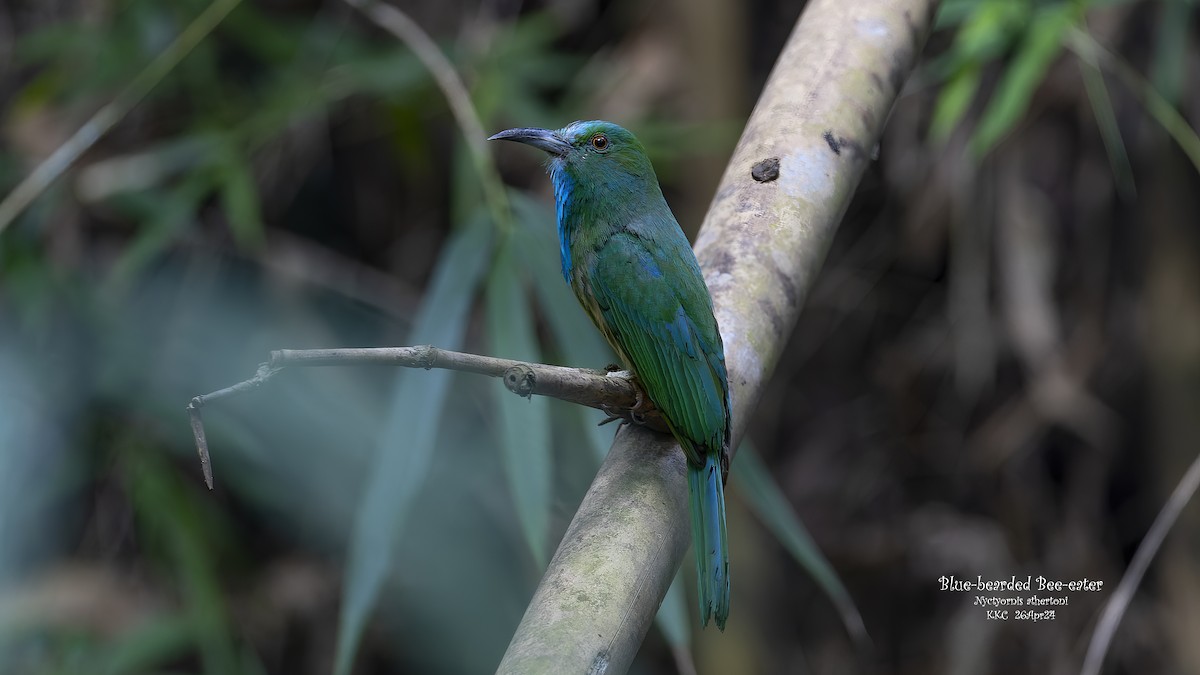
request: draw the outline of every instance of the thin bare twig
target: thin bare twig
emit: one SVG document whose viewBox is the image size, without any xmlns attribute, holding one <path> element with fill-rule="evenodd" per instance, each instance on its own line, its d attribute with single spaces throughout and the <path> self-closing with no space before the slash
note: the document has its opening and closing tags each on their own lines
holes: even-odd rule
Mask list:
<svg viewBox="0 0 1200 675">
<path fill-rule="evenodd" d="M 216 0 L 198 17 L 122 91 L 113 100 L 98 111 L 65 142 L 27 176 L 0 204 L 0 232 L 4 231 L 25 208 L 75 163 L 82 154 L 90 148 L 126 115 L 239 4 L 241 0 Z"/>
<path fill-rule="evenodd" d="M 292 367 L 383 365 L 428 369 L 438 368 L 502 378 L 506 388 L 520 396 L 542 395 L 598 409 L 611 416 L 605 422 L 618 419 L 643 425 L 659 431 L 667 431 L 661 415 L 632 379 L 624 371 L 610 372 L 533 363 L 447 350 L 427 345 L 402 347 L 287 350 L 272 351 L 268 362 L 261 364 L 253 377 L 225 388 L 192 398 L 187 407 L 206 483 L 209 489 L 213 488 L 211 465 L 200 409 L 209 403 L 259 388 L 282 370 Z"/>
<path fill-rule="evenodd" d="M 1196 457 L 1159 513 L 1137 550 L 1117 589 L 1106 603 L 1091 639 L 1081 671 L 1081 675 L 1098 675 L 1110 643 L 1120 622 L 1150 563 L 1184 508 L 1200 486 L 1200 456 Z"/>
</svg>

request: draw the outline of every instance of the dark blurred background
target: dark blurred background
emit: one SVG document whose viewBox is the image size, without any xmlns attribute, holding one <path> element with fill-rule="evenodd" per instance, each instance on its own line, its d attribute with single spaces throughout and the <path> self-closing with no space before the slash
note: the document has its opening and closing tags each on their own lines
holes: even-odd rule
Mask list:
<svg viewBox="0 0 1200 675">
<path fill-rule="evenodd" d="M 437 372 L 344 368 L 286 371 L 264 389 L 204 408 L 217 488 L 205 490 L 184 409 L 189 398 L 249 377 L 271 349 L 428 343 L 498 356 L 597 368 L 613 360 L 560 278 L 549 185 L 535 152 L 507 146 L 476 162 L 441 90 L 407 42 L 342 0 L 12 0 L 0 3 L 0 194 L 6 194 L 109 102 L 148 88 L 146 99 L 116 110 L 116 124 L 0 232 L 0 672 L 278 674 L 491 672 L 612 437 L 598 412 L 510 396 L 498 382 Z M 908 82 L 753 422 L 729 492 L 734 614 L 725 633 L 698 630 L 687 569 L 633 665 L 637 673 L 857 673 L 872 658 L 882 673 L 1076 673 L 1097 618 L 1163 503 L 1197 453 L 1200 413 L 1200 59 L 1195 2 L 962 0 L 944 3 L 921 63 Z M 601 117 L 622 123 L 643 138 L 683 228 L 694 236 L 731 150 L 803 3 L 718 0 L 439 1 L 398 4 L 455 66 L 486 132 Z M 1200 673 L 1200 541 L 1196 506 L 1186 508 L 1130 605 L 1110 650 L 1107 673 Z M 940 592 L 937 577 L 1102 579 L 1103 593 L 1071 593 L 1052 621 L 988 621 L 970 593 Z M 865 658 L 833 601 L 845 589 L 875 646 Z M 837 575 L 831 580 L 811 558 L 818 548 Z M 161 54 L 174 48 L 183 59 L 163 71 Z"/>
</svg>

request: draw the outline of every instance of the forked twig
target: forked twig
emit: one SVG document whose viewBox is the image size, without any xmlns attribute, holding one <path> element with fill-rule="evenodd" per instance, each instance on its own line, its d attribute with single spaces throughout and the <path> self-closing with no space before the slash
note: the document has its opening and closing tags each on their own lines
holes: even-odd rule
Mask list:
<svg viewBox="0 0 1200 675">
<path fill-rule="evenodd" d="M 636 382 L 623 371 L 612 372 L 532 363 L 440 349 L 432 346 L 409 346 L 405 347 L 293 350 L 272 350 L 269 362 L 261 364 L 253 377 L 225 388 L 192 398 L 187 408 L 206 484 L 212 490 L 213 482 L 210 457 L 200 409 L 211 402 L 257 389 L 281 371 L 291 367 L 383 365 L 428 369 L 439 368 L 502 378 L 507 389 L 520 396 L 542 395 L 602 410 L 610 416 L 604 423 L 616 419 L 644 425 L 659 431 L 667 431 L 659 412 L 642 393 Z"/>
</svg>

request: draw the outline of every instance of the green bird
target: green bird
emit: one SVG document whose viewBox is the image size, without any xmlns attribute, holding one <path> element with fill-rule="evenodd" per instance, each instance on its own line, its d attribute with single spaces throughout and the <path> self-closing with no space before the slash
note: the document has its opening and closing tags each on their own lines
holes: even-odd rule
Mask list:
<svg viewBox="0 0 1200 675">
<path fill-rule="evenodd" d="M 560 129 L 515 128 L 492 135 L 489 140 L 508 140 L 532 145 L 550 154 L 548 169 L 554 189 L 563 275 L 602 334 L 660 412 L 687 457 L 693 542 L 697 569 L 700 617 L 705 627 L 712 616 L 723 631 L 728 616 L 730 595 L 724 490 L 729 464 L 731 405 L 722 341 L 713 311 L 712 302 L 693 251 L 666 202 L 644 148 L 632 133 L 608 121 L 579 121 Z"/>
</svg>

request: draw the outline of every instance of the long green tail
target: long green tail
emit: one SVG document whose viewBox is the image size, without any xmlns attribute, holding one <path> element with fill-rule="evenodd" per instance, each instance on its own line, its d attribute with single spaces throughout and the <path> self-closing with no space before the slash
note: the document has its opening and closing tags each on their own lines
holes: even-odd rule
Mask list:
<svg viewBox="0 0 1200 675">
<path fill-rule="evenodd" d="M 696 559 L 699 607 L 702 626 L 707 626 L 711 616 L 715 615 L 717 627 L 723 631 L 729 613 L 730 591 L 725 506 L 722 475 L 717 456 L 709 455 L 703 470 L 690 465 L 688 471 L 693 543 Z"/>
</svg>

